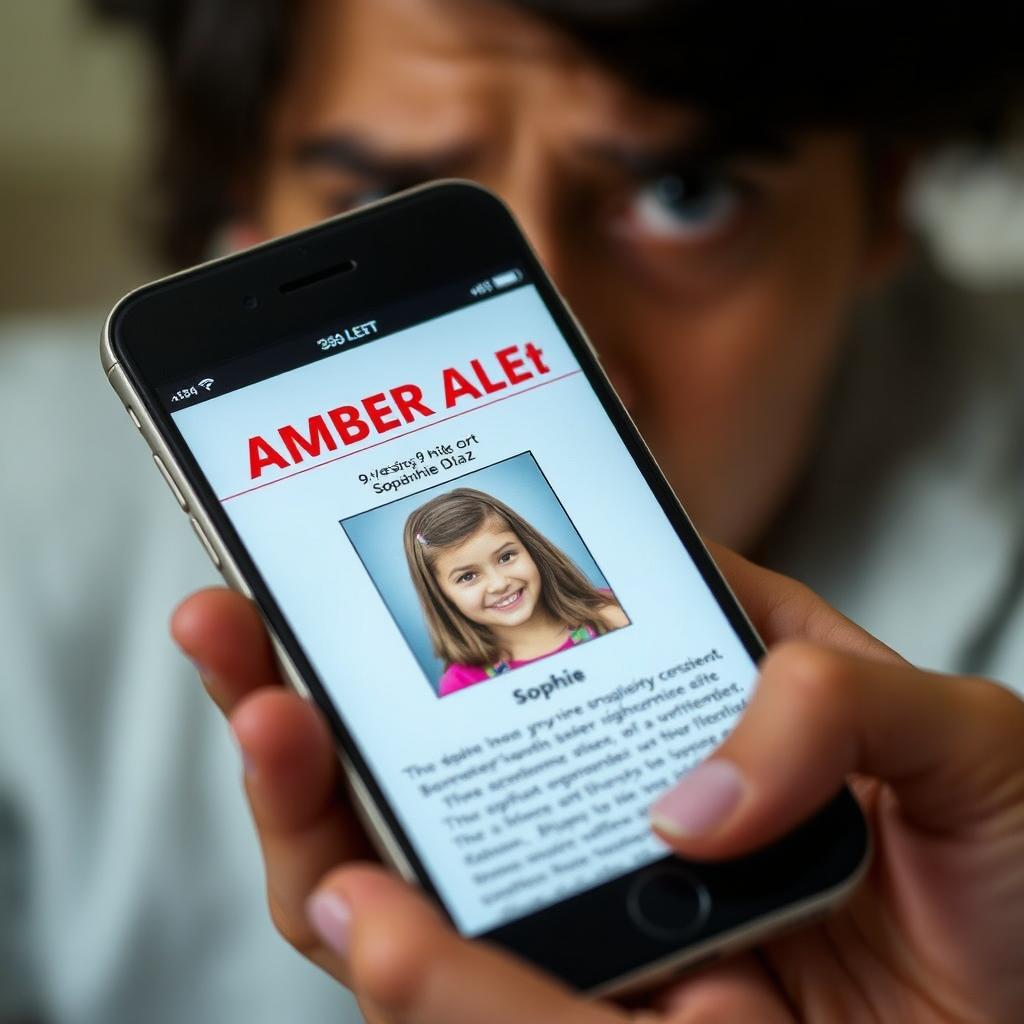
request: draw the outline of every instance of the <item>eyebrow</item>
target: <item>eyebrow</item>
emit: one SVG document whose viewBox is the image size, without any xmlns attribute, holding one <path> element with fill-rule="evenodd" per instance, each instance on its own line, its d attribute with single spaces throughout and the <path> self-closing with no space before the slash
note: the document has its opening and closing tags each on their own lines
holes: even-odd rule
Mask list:
<svg viewBox="0 0 1024 1024">
<path fill-rule="evenodd" d="M 375 148 L 367 141 L 353 134 L 341 133 L 314 137 L 299 143 L 293 157 L 295 163 L 300 166 L 352 172 L 370 178 L 389 181 L 416 181 L 443 176 L 472 158 L 475 151 L 471 146 L 455 146 L 433 153 L 414 157 L 389 155 Z"/>
<path fill-rule="evenodd" d="M 704 167 L 744 157 L 783 162 L 793 156 L 793 141 L 781 131 L 748 122 L 726 122 L 702 130 L 686 139 L 677 139 L 659 147 L 610 142 L 595 142 L 583 145 L 584 152 L 601 161 L 616 164 L 638 177 L 690 166 Z M 412 184 L 448 175 L 472 160 L 479 148 L 471 145 L 450 146 L 434 153 L 411 156 L 387 154 L 357 134 L 342 132 L 310 138 L 299 143 L 292 158 L 299 167 L 354 173 L 376 181 Z"/>
<path fill-rule="evenodd" d="M 475 563 L 454 568 L 448 572 L 449 579 L 452 575 L 462 573 L 466 571 L 477 567 Z M 491 553 L 492 558 L 498 555 L 507 548 L 516 544 L 516 539 L 505 542 Z"/>
<path fill-rule="evenodd" d="M 793 158 L 795 148 L 792 139 L 781 131 L 748 122 L 731 122 L 726 121 L 698 131 L 685 139 L 675 139 L 662 146 L 650 146 L 597 142 L 588 145 L 585 151 L 598 159 L 614 163 L 639 176 L 649 175 L 689 166 L 705 167 L 745 158 L 758 158 L 780 163 Z"/>
</svg>

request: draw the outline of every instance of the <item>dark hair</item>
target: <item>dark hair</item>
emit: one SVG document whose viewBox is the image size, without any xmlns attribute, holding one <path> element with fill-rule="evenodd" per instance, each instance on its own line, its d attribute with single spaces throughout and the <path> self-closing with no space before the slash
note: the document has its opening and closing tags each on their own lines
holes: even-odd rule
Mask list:
<svg viewBox="0 0 1024 1024">
<path fill-rule="evenodd" d="M 158 127 L 153 161 L 158 242 L 163 255 L 174 265 L 192 264 L 205 256 L 211 236 L 229 216 L 237 201 L 234 191 L 247 168 L 258 166 L 266 143 L 267 113 L 284 72 L 291 47 L 291 34 L 300 6 L 297 0 L 87 0 L 100 15 L 127 21 L 141 30 L 155 59 L 157 77 L 155 102 Z"/>
<path fill-rule="evenodd" d="M 752 123 L 785 132 L 815 125 L 854 128 L 877 142 L 898 138 L 935 139 L 961 134 L 995 138 L 1020 96 L 1024 75 L 1020 0 L 933 1 L 927 4 L 777 0 L 773 3 L 737 3 L 733 0 L 499 0 L 532 12 L 579 41 L 606 65 L 648 93 L 692 103 L 719 120 Z M 158 101 L 162 124 L 157 153 L 162 249 L 174 263 L 192 262 L 202 255 L 212 233 L 232 211 L 233 193 L 246 168 L 258 166 L 265 142 L 267 110 L 287 68 L 294 24 L 302 7 L 296 0 L 89 0 L 94 9 L 141 26 L 159 61 Z"/>
</svg>

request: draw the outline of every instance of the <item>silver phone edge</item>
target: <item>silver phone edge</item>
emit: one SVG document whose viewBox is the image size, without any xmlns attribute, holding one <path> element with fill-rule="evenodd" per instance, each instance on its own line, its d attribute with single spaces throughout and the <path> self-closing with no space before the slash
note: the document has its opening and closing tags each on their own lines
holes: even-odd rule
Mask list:
<svg viewBox="0 0 1024 1024">
<path fill-rule="evenodd" d="M 131 410 L 139 424 L 139 431 L 154 456 L 158 456 L 186 501 L 185 516 L 196 521 L 216 555 L 215 567 L 230 588 L 252 600 L 253 594 L 210 518 L 186 479 L 171 450 L 164 441 L 132 385 L 115 359 L 108 366 L 104 358 L 107 379 L 126 408 Z M 416 873 L 385 817 L 340 744 L 336 742 L 335 749 L 343 770 L 345 786 L 357 815 L 367 831 L 373 845 L 383 862 L 409 882 L 419 884 Z M 317 706 L 307 686 L 269 622 L 264 618 L 276 662 L 287 685 L 304 699 Z M 103 353 L 113 355 L 107 335 L 104 330 Z"/>
</svg>

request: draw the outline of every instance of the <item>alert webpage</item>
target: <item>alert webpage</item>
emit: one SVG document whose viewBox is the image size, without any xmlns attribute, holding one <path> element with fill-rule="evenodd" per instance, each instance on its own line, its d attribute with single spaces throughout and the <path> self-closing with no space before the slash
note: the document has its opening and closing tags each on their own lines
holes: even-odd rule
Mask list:
<svg viewBox="0 0 1024 1024">
<path fill-rule="evenodd" d="M 535 288 L 528 285 L 182 410 L 173 417 L 274 596 L 456 923 L 465 935 L 483 933 L 664 856 L 665 849 L 649 830 L 647 812 L 654 798 L 719 744 L 745 706 L 755 666 L 705 585 L 599 402 Z"/>
</svg>

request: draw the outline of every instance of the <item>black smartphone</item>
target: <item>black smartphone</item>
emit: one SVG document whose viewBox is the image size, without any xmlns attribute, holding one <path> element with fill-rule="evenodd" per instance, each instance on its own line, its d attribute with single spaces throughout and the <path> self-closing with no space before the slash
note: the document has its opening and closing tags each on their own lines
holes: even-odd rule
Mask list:
<svg viewBox="0 0 1024 1024">
<path fill-rule="evenodd" d="M 386 861 L 433 895 L 462 934 L 497 942 L 591 994 L 640 987 L 831 908 L 850 892 L 867 865 L 868 837 L 858 806 L 846 790 L 798 830 L 750 857 L 716 864 L 681 862 L 649 831 L 647 809 L 654 798 L 722 742 L 746 705 L 764 649 L 615 394 L 593 350 L 503 203 L 474 184 L 442 181 L 145 287 L 122 299 L 109 318 L 103 341 L 104 369 L 201 542 L 230 585 L 253 598 L 265 618 L 286 678 L 317 704 L 331 725 L 357 806 Z"/>
</svg>

